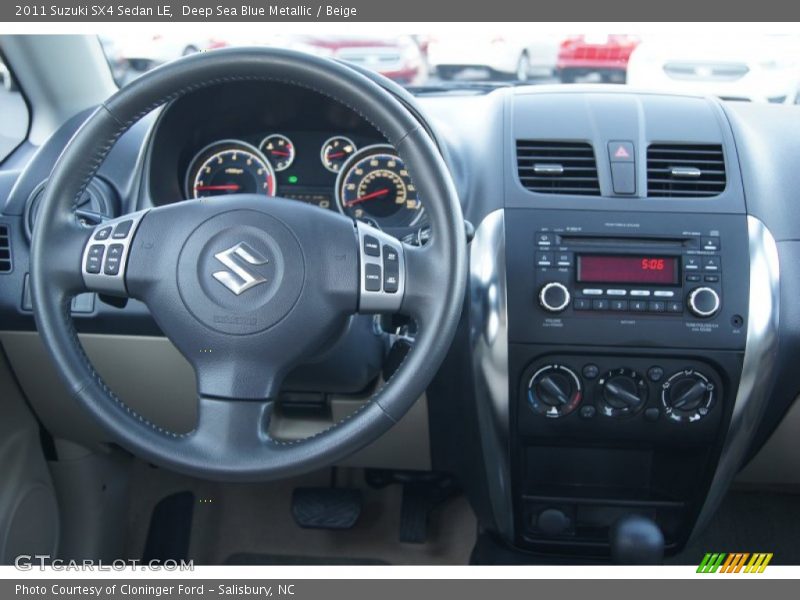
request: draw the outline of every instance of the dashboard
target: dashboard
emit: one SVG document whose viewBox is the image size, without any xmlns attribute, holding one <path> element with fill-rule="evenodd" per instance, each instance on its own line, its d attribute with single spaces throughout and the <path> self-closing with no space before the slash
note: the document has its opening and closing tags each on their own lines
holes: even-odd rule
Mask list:
<svg viewBox="0 0 800 600">
<path fill-rule="evenodd" d="M 470 284 L 457 340 L 428 393 L 428 416 L 434 468 L 458 474 L 483 525 L 513 546 L 528 551 L 603 553 L 611 524 L 626 510 L 648 515 L 664 530 L 669 552 L 679 550 L 715 509 L 737 470 L 775 429 L 800 390 L 800 375 L 794 365 L 800 348 L 800 225 L 795 208 L 800 179 L 800 121 L 795 107 L 728 104 L 706 98 L 636 92 L 618 88 L 535 86 L 474 92 L 421 95 L 413 101 L 432 129 L 454 178 L 466 219 L 476 226 L 470 245 Z M 95 220 L 195 198 L 224 202 L 225 195 L 241 191 L 303 202 L 363 220 L 408 243 L 423 244 L 429 234 L 424 199 L 417 196 L 412 177 L 381 133 L 351 109 L 317 93 L 285 84 L 239 82 L 192 92 L 151 115 L 121 137 L 81 204 L 80 220 Z M 27 281 L 29 250 L 25 228 L 35 227 L 35 204 L 55 160 L 86 114 L 71 119 L 16 173 L 0 173 L 0 241 L 8 245 L 0 295 L 4 332 L 31 332 L 34 327 Z M 382 375 L 391 343 L 387 331 L 368 318 L 355 321 L 313 364 L 301 366 L 287 382 L 289 395 L 359 394 Z M 144 306 L 132 300 L 122 307 L 95 296 L 73 301 L 72 312 L 78 332 L 158 337 L 161 333 Z M 163 407 L 142 408 L 156 419 Z M 14 362 L 14 346 L 2 338 Z"/>
<path fill-rule="evenodd" d="M 153 136 L 153 150 L 146 168 L 149 175 L 149 191 L 153 204 L 158 205 L 194 198 L 224 198 L 226 194 L 251 193 L 263 195 L 266 201 L 275 196 L 313 204 L 324 210 L 335 210 L 398 236 L 416 239 L 426 224 L 424 205 L 403 162 L 381 133 L 350 109 L 310 91 L 281 84 L 255 85 L 243 83 L 230 88 L 210 88 L 185 97 L 169 105 L 159 117 Z"/>
</svg>

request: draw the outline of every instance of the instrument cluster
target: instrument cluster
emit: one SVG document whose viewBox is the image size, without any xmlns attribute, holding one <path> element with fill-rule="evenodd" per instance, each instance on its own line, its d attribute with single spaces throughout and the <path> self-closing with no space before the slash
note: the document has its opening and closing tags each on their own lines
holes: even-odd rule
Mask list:
<svg viewBox="0 0 800 600">
<path fill-rule="evenodd" d="M 200 148 L 190 161 L 184 177 L 185 199 L 220 197 L 231 194 L 263 194 L 266 199 L 277 196 L 312 203 L 323 209 L 338 210 L 343 214 L 383 229 L 396 230 L 422 227 L 425 217 L 422 203 L 404 163 L 392 146 L 350 136 L 302 131 L 289 132 L 275 131 L 250 139 L 220 139 Z"/>
</svg>

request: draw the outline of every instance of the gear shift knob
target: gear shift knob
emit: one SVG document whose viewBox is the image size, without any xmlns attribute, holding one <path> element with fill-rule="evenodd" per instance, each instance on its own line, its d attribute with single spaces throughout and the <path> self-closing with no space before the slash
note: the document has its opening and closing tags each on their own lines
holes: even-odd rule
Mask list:
<svg viewBox="0 0 800 600">
<path fill-rule="evenodd" d="M 609 537 L 612 559 L 616 564 L 638 565 L 661 564 L 664 554 L 664 537 L 658 525 L 650 518 L 640 515 L 633 514 L 622 517 L 610 528 Z"/>
</svg>

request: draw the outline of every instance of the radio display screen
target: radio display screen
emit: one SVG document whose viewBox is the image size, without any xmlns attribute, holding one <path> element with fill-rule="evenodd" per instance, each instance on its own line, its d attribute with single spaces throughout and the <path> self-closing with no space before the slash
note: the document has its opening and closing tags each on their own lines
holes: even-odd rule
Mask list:
<svg viewBox="0 0 800 600">
<path fill-rule="evenodd" d="M 584 283 L 648 284 L 665 285 L 675 285 L 679 283 L 679 270 L 678 257 L 602 255 L 577 255 L 577 281 Z"/>
</svg>

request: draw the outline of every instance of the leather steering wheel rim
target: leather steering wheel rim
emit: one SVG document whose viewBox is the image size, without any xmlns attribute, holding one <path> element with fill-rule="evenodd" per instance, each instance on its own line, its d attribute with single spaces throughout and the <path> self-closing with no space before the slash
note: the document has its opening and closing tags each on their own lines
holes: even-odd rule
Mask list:
<svg viewBox="0 0 800 600">
<path fill-rule="evenodd" d="M 378 438 L 402 417 L 425 390 L 448 351 L 459 320 L 463 304 L 467 269 L 466 244 L 460 204 L 447 166 L 424 127 L 394 96 L 370 79 L 341 63 L 277 48 L 226 49 L 187 57 L 151 71 L 110 97 L 86 121 L 67 146 L 53 170 L 41 206 L 31 248 L 31 285 L 35 321 L 52 360 L 75 402 L 98 422 L 110 439 L 143 459 L 176 471 L 202 478 L 235 481 L 269 480 L 302 473 L 333 464 Z M 125 404 L 108 388 L 84 352 L 69 314 L 70 299 L 77 294 L 92 290 L 82 275 L 83 256 L 92 233 L 76 224 L 73 212 L 82 193 L 120 136 L 150 111 L 197 89 L 241 81 L 279 82 L 299 86 L 327 96 L 357 112 L 383 134 L 405 162 L 425 205 L 433 233 L 425 247 L 402 246 L 407 273 L 400 312 L 413 317 L 419 326 L 415 344 L 393 376 L 354 414 L 321 433 L 294 443 L 273 439 L 266 432 L 275 398 L 200 397 L 198 428 L 186 434 L 173 433 L 153 424 Z M 275 214 L 262 217 L 287 223 L 319 218 L 316 213 L 293 214 L 307 209 L 275 201 Z M 142 220 L 142 231 L 135 234 L 130 247 L 137 252 L 148 234 L 144 226 L 164 216 L 155 209 Z M 129 288 L 145 288 L 134 280 L 148 265 L 143 258 L 138 272 L 132 257 L 127 276 Z M 346 245 L 346 226 L 326 216 L 325 226 L 336 228 Z M 313 260 L 313 250 L 302 247 L 300 256 L 305 261 Z M 252 210 L 252 199 L 242 198 L 240 209 Z M 183 210 L 203 211 L 202 205 L 187 203 Z M 354 303 L 349 293 L 342 306 Z M 151 310 L 162 310 L 153 302 Z M 314 287 L 305 281 L 303 289 Z"/>
</svg>

